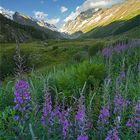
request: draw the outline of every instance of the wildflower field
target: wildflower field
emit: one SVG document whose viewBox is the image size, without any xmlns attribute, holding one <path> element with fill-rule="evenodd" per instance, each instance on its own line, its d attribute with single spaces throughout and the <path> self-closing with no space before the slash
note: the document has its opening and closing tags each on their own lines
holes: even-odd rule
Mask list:
<svg viewBox="0 0 140 140">
<path fill-rule="evenodd" d="M 140 40 L 133 40 L 126 42 L 118 42 L 112 45 L 107 45 L 104 47 L 99 47 L 97 50 L 92 48 L 88 49 L 89 52 L 89 56 L 81 60 L 81 56 L 86 53 L 76 54 L 74 62 L 70 64 L 58 66 L 48 70 L 45 69 L 41 71 L 30 71 L 29 73 L 23 74 L 24 69 L 23 65 L 24 57 L 22 60 L 19 49 L 16 52 L 16 64 L 17 68 L 14 72 L 16 77 L 7 79 L 3 82 L 0 88 L 0 140 L 76 140 L 140 140 Z"/>
</svg>

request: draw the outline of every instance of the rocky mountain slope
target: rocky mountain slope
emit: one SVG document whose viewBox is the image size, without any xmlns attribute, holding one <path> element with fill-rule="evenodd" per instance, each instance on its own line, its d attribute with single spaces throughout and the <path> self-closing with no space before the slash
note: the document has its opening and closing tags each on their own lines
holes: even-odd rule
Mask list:
<svg viewBox="0 0 140 140">
<path fill-rule="evenodd" d="M 54 31 L 58 31 L 57 30 L 56 26 L 47 22 L 43 20 L 38 20 L 31 17 L 18 12 L 11 11 L 2 7 L 0 7 L 0 14 L 1 14 L 7 18 L 8 18 L 16 22 L 21 24 L 26 25 L 37 27 L 39 28 L 40 27 L 47 28 L 45 29 L 50 29 Z"/>
<path fill-rule="evenodd" d="M 137 28 L 137 29 L 139 33 L 138 37 L 137 35 L 138 39 L 140 36 L 140 15 L 138 15 L 128 20 L 115 21 L 105 26 L 103 26 L 97 27 L 88 32 L 81 35 L 80 37 L 85 38 L 98 38 L 110 36 L 115 36 L 126 32 L 135 29 L 133 28 Z"/>
<path fill-rule="evenodd" d="M 74 20 L 70 20 L 64 24 L 64 25 L 61 30 L 61 31 L 66 32 L 71 34 L 75 32 L 81 31 L 84 33 L 86 33 L 92 30 L 97 27 L 103 27 L 108 25 L 113 22 L 117 21 L 121 21 L 128 20 L 140 14 L 140 0 L 129 0 L 123 3 L 114 5 L 110 8 L 102 9 L 91 9 L 84 12 L 77 16 Z M 91 14 L 88 14 L 89 13 Z M 89 16 L 86 16 L 87 15 Z"/>
<path fill-rule="evenodd" d="M 61 33 L 42 27 L 39 26 L 29 20 L 24 22 L 21 25 L 19 21 L 18 23 L 13 20 L 10 19 L 6 17 L 1 14 L 0 15 L 0 42 L 15 42 L 15 36 L 17 37 L 20 42 L 30 41 L 37 40 L 41 40 L 54 39 L 58 39 L 63 38 Z"/>
<path fill-rule="evenodd" d="M 33 18 L 22 14 L 18 12 L 15 12 L 13 15 L 13 20 L 18 23 L 21 24 L 26 25 L 33 26 L 37 28 L 41 28 L 50 29 L 54 31 L 57 31 L 57 28 L 53 25 L 46 22 L 42 20 L 37 20 Z"/>
</svg>

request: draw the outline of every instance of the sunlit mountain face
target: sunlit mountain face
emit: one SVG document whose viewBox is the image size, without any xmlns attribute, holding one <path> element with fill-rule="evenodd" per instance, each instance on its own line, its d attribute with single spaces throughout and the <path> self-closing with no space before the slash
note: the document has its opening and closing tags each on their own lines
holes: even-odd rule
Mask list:
<svg viewBox="0 0 140 140">
<path fill-rule="evenodd" d="M 70 33 L 70 34 L 78 31 L 87 32 L 98 26 L 104 26 L 112 22 L 120 20 L 125 20 L 130 19 L 135 16 L 140 14 L 140 1 L 138 0 L 129 0 L 123 3 L 117 4 L 116 4 L 110 7 L 106 8 L 92 8 L 80 13 L 75 19 L 69 20 L 65 23 L 61 29 L 62 32 L 66 32 Z"/>
<path fill-rule="evenodd" d="M 108 8 L 116 4 L 125 2 L 127 0 L 77 0 L 73 2 L 70 1 L 72 0 L 67 1 L 61 0 L 38 0 L 36 1 L 32 0 L 28 1 L 24 1 L 12 0 L 14 1 L 6 0 L 1 0 L 1 11 L 5 12 L 8 16 L 13 14 L 13 12 L 17 12 L 21 13 L 26 16 L 28 16 L 43 22 L 48 23 L 55 26 L 56 28 L 60 30 L 63 26 L 64 24 L 70 20 L 73 20 L 77 18 L 80 14 L 89 10 L 90 12 L 91 10 L 89 9 L 95 9 L 95 11 L 101 8 Z M 92 13 L 88 12 L 89 16 L 88 14 L 89 17 L 90 15 Z"/>
</svg>

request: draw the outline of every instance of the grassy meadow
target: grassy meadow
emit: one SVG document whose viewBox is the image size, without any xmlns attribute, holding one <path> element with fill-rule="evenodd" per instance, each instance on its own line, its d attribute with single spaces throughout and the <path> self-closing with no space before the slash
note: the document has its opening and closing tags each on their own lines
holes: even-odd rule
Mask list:
<svg viewBox="0 0 140 140">
<path fill-rule="evenodd" d="M 23 59 L 24 70 L 21 75 L 14 75 L 21 65 L 15 62 L 14 57 L 16 54 L 16 44 L 4 43 L 1 46 L 1 50 L 0 54 L 1 58 L 1 76 L 0 99 L 0 140 L 12 140 L 16 139 L 27 140 L 89 140 L 136 140 L 140 139 L 140 43 L 139 39 L 128 40 L 130 38 L 117 36 L 114 38 L 93 39 L 65 40 L 50 40 L 37 42 L 25 43 L 20 43 L 20 55 Z"/>
</svg>

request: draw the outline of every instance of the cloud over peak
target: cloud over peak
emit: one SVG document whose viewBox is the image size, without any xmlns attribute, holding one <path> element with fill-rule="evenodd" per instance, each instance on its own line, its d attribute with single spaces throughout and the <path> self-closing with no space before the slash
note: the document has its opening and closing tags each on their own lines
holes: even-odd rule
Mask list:
<svg viewBox="0 0 140 140">
<path fill-rule="evenodd" d="M 114 4 L 125 1 L 126 0 L 86 0 L 82 5 L 78 6 L 77 7 L 75 11 L 72 11 L 70 15 L 63 20 L 66 22 L 67 22 L 67 21 L 75 19 L 80 13 L 89 9 L 94 8 L 99 8 L 108 7 Z"/>
<path fill-rule="evenodd" d="M 67 7 L 63 6 L 61 6 L 60 11 L 61 9 L 61 13 L 63 13 L 67 11 L 69 9 Z"/>
<path fill-rule="evenodd" d="M 39 20 L 42 20 L 49 23 L 50 24 L 56 25 L 60 20 L 59 18 L 55 18 L 49 19 L 47 18 L 48 14 L 44 12 L 40 11 L 34 11 L 33 14 L 34 12 L 34 17 Z"/>
<path fill-rule="evenodd" d="M 41 19 L 39 20 L 45 19 L 48 15 L 48 14 L 41 11 L 35 11 L 33 12 L 34 14 L 36 19 Z"/>
<path fill-rule="evenodd" d="M 60 19 L 58 18 L 54 18 L 52 19 L 48 19 L 45 21 L 51 24 L 56 25 L 58 22 L 59 24 Z"/>
</svg>

